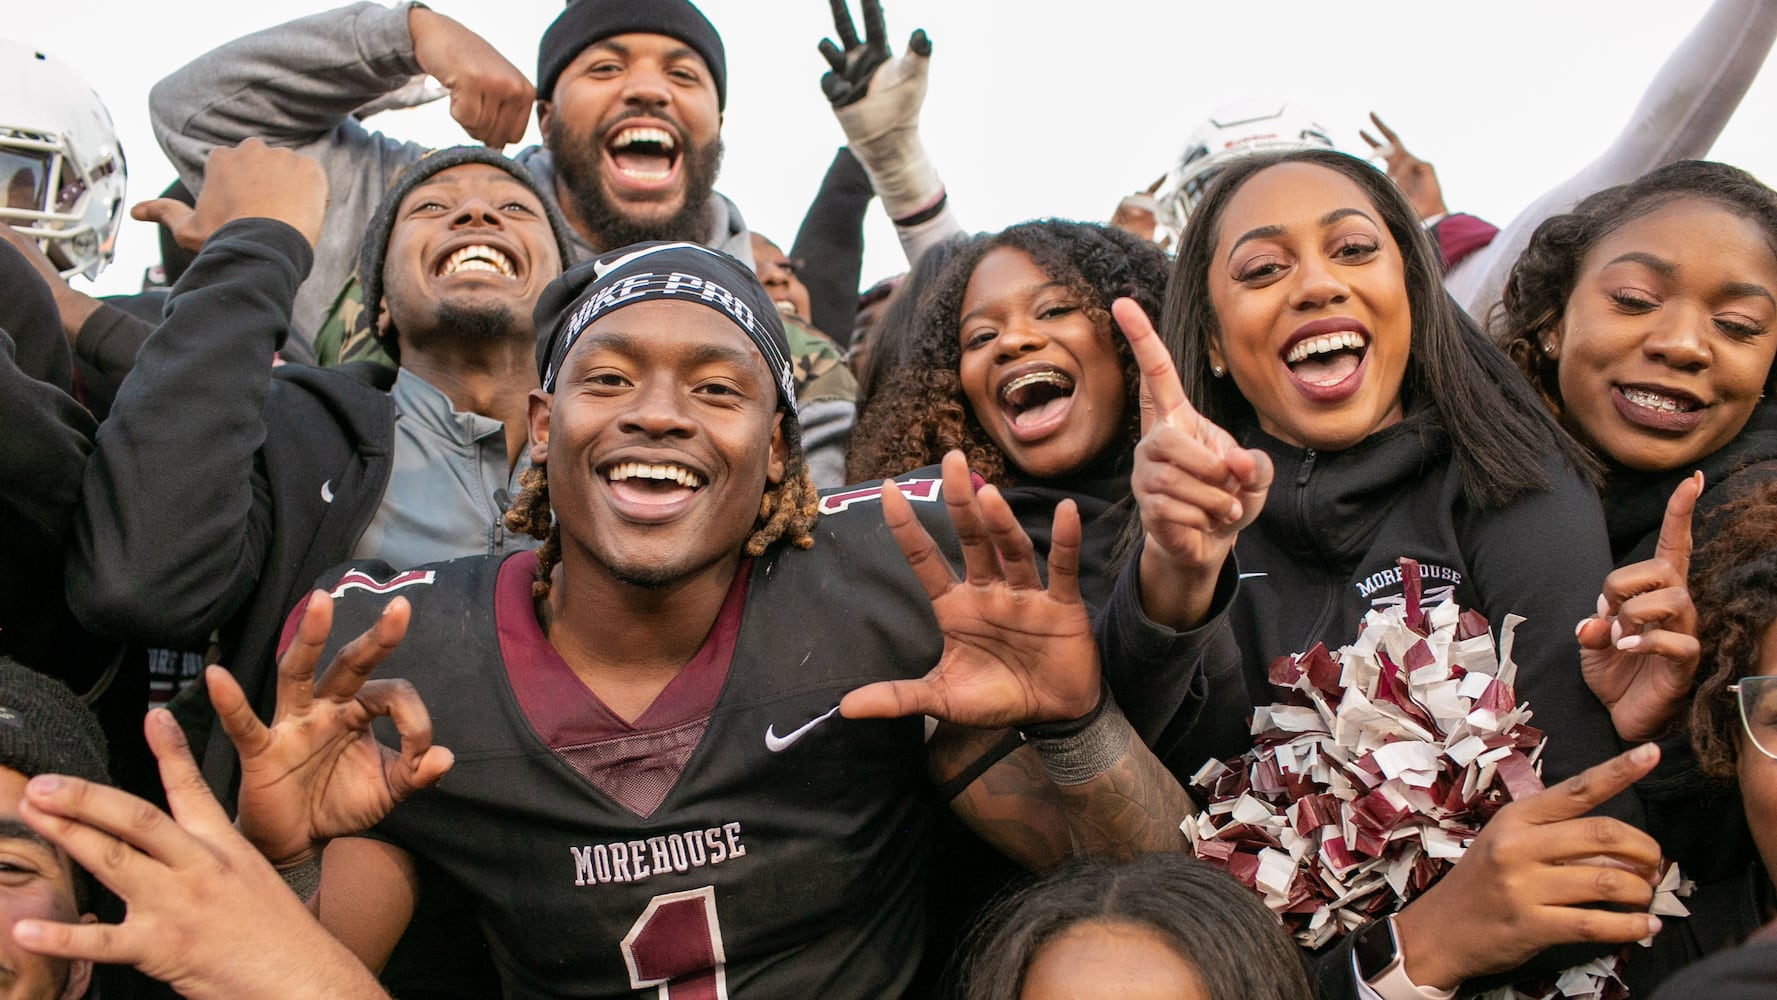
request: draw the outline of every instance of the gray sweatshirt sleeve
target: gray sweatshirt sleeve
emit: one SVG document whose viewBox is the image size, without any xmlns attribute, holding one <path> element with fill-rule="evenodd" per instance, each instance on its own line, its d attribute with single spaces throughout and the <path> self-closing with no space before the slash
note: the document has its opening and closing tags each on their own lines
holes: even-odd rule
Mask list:
<svg viewBox="0 0 1777 1000">
<path fill-rule="evenodd" d="M 1777 3 L 1772 0 L 1716 0 L 1694 30 L 1680 43 L 1657 74 L 1620 135 L 1599 158 L 1539 198 L 1509 222 L 1490 244 L 1459 263 L 1445 277 L 1446 288 L 1471 314 L 1481 320 L 1501 297 L 1508 274 L 1538 225 L 1549 217 L 1568 211 L 1583 198 L 1602 189 L 1627 182 L 1656 167 L 1682 159 L 1704 156 L 1725 126 L 1758 73 L 1777 36 Z"/>
<path fill-rule="evenodd" d="M 191 190 L 200 191 L 205 160 L 211 149 L 253 137 L 296 150 L 321 162 L 329 182 L 329 204 L 316 250 L 314 269 L 295 298 L 287 355 L 304 358 L 328 308 L 355 264 L 362 232 L 393 176 L 428 150 L 363 128 L 350 112 L 409 83 L 420 72 L 407 26 L 408 4 L 387 8 L 371 3 L 360 3 L 295 20 L 242 37 L 204 54 L 154 86 L 150 94 L 150 114 L 159 144 Z"/>
</svg>

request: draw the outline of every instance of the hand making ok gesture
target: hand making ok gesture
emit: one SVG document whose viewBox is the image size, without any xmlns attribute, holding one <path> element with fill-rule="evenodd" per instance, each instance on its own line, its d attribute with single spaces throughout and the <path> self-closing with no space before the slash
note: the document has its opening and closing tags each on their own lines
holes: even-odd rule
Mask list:
<svg viewBox="0 0 1777 1000">
<path fill-rule="evenodd" d="M 1144 611 L 1157 622 L 1181 629 L 1198 625 L 1209 608 L 1218 577 L 1239 532 L 1258 517 L 1272 481 L 1273 465 L 1264 451 L 1242 448 L 1229 433 L 1198 413 L 1187 398 L 1171 356 L 1138 303 L 1125 297 L 1112 304 L 1112 314 L 1132 349 L 1141 374 L 1142 433 L 1131 481 L 1146 537 L 1139 573 Z"/>
</svg>

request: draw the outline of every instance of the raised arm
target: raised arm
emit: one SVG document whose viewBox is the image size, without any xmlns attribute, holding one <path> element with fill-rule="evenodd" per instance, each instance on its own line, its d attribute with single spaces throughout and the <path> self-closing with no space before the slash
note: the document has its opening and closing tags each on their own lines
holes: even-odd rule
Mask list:
<svg viewBox="0 0 1777 1000">
<path fill-rule="evenodd" d="M 931 44 L 923 30 L 916 30 L 909 39 L 907 51 L 898 57 L 890 53 L 880 0 L 861 0 L 865 32 L 860 39 L 845 0 L 830 0 L 840 45 L 824 38 L 819 47 L 832 69 L 822 77 L 822 87 L 847 138 L 848 146 L 863 166 L 895 227 L 910 265 L 916 263 L 925 250 L 961 232 L 941 180 L 923 146 L 917 121 L 925 98 Z"/>
<path fill-rule="evenodd" d="M 1549 217 L 1568 211 L 1581 199 L 1604 188 L 1625 183 L 1658 166 L 1681 159 L 1703 157 L 1728 122 L 1759 71 L 1777 37 L 1777 3 L 1770 0 L 1716 0 L 1700 22 L 1676 48 L 1654 78 L 1619 136 L 1596 160 L 1537 199 L 1508 223 L 1490 244 L 1457 264 L 1446 276 L 1446 287 L 1471 315 L 1485 321 L 1488 311 L 1500 300 L 1506 278 L 1536 227 Z"/>
<path fill-rule="evenodd" d="M 922 714 L 968 729 L 1022 728 L 1042 768 L 1036 773 L 1019 751 L 993 767 L 962 794 L 958 810 L 990 842 L 1016 845 L 1011 853 L 1027 864 L 1044 867 L 1073 854 L 1134 854 L 1157 850 L 1181 850 L 1185 842 L 1178 825 L 1194 808 L 1182 788 L 1146 748 L 1103 689 L 1098 658 L 1077 583 L 1080 528 L 1076 509 L 1066 501 L 1057 510 L 1045 587 L 1040 580 L 1032 546 L 998 491 L 990 486 L 974 494 L 962 455 L 945 456 L 943 494 L 963 554 L 966 576 L 960 581 L 892 483 L 883 486 L 884 519 L 932 602 L 945 642 L 940 662 L 922 679 L 875 683 L 850 693 L 841 701 L 840 712 L 851 719 Z M 1003 818 L 1019 827 L 1012 831 L 981 819 Z"/>
<path fill-rule="evenodd" d="M 68 567 L 70 605 L 85 624 L 96 632 L 153 644 L 202 643 L 252 591 L 269 538 L 271 513 L 256 455 L 265 437 L 263 412 L 270 385 L 272 358 L 288 327 L 291 298 L 306 271 L 326 189 L 318 166 L 301 156 L 251 141 L 238 149 L 220 149 L 212 159 L 212 183 L 199 199 L 199 211 L 223 222 L 169 299 L 168 317 L 147 341 L 98 434 L 77 510 Z"/>
<path fill-rule="evenodd" d="M 360 3 L 266 28 L 209 51 L 154 86 L 150 93 L 150 113 L 158 142 L 192 192 L 202 191 L 205 160 L 211 150 L 257 136 L 272 145 L 294 148 L 316 159 L 325 170 L 332 198 L 316 247 L 316 268 L 294 305 L 295 334 L 303 350 L 354 265 L 362 232 L 392 178 L 427 149 L 367 130 L 352 115 L 356 109 L 406 86 L 420 73 L 435 76 L 451 91 L 452 113 L 475 141 L 513 142 L 523 135 L 534 93 L 523 75 L 484 41 L 453 20 L 424 8 Z"/>
</svg>

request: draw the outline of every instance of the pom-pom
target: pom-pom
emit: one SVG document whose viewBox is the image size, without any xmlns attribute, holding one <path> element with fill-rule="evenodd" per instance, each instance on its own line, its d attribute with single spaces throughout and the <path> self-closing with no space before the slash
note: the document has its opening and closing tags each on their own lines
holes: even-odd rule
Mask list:
<svg viewBox="0 0 1777 1000">
<path fill-rule="evenodd" d="M 1417 562 L 1402 558 L 1403 600 L 1368 612 L 1354 642 L 1331 654 L 1321 645 L 1272 663 L 1267 674 L 1280 700 L 1256 708 L 1252 724 L 1254 747 L 1240 758 L 1206 763 L 1190 781 L 1208 798 L 1207 808 L 1181 825 L 1197 857 L 1218 865 L 1254 890 L 1300 944 L 1320 949 L 1375 917 L 1397 911 L 1455 864 L 1489 818 L 1508 802 L 1542 791 L 1539 761 L 1547 738 L 1530 724 L 1531 710 L 1514 699 L 1513 633 L 1523 617 L 1509 614 L 1501 624 L 1497 645 L 1484 618 L 1449 601 L 1427 609 L 1421 605 Z M 1552 997 L 1610 1000 L 1628 995 L 1616 973 L 1618 959 L 1606 958 L 1564 971 L 1545 983 L 1524 983 L 1485 994 L 1491 1000 Z M 1654 912 L 1683 913 L 1675 868 Z"/>
</svg>

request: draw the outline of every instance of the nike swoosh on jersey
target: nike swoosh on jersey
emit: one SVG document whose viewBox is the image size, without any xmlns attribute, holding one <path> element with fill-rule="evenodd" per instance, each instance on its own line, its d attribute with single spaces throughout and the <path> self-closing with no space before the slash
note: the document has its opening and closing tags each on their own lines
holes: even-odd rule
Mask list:
<svg viewBox="0 0 1777 1000">
<path fill-rule="evenodd" d="M 1238 573 L 1238 579 L 1242 580 L 1254 578 L 1259 578 L 1268 576 L 1268 573 L 1262 572 L 1254 572 L 1250 573 Z"/>
<path fill-rule="evenodd" d="M 322 484 L 320 490 L 321 497 L 325 503 L 331 504 L 334 500 L 334 495 L 331 488 L 331 480 L 329 479 Z"/>
<path fill-rule="evenodd" d="M 765 736 L 766 748 L 773 753 L 782 752 L 798 741 L 811 730 L 837 713 L 838 705 L 782 737 L 777 736 L 774 731 L 774 725 L 768 726 Z"/>
</svg>

